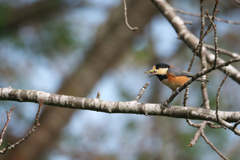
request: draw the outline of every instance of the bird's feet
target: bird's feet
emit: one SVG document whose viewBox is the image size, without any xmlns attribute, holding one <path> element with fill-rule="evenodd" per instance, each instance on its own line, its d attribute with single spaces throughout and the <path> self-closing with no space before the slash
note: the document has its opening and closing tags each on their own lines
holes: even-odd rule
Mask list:
<svg viewBox="0 0 240 160">
<path fill-rule="evenodd" d="M 161 102 L 161 109 L 163 109 L 164 111 L 164 109 L 169 107 L 169 102 L 168 104 L 167 100 L 163 102 Z"/>
<path fill-rule="evenodd" d="M 181 87 L 177 87 L 176 90 L 173 90 L 172 94 L 176 94 L 174 93 L 180 94 L 179 89 Z"/>
</svg>

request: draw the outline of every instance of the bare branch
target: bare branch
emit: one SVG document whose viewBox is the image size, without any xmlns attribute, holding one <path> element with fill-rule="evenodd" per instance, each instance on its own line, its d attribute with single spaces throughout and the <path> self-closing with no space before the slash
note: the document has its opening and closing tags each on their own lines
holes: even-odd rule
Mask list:
<svg viewBox="0 0 240 160">
<path fill-rule="evenodd" d="M 186 119 L 187 123 L 191 126 L 197 128 L 199 128 L 201 125 L 201 123 L 199 124 L 194 123 L 188 119 Z"/>
<path fill-rule="evenodd" d="M 2 130 L 0 137 L 0 147 L 3 141 L 3 138 L 6 130 L 11 117 L 12 112 L 15 107 L 13 106 L 10 110 L 10 112 L 7 112 L 6 110 L 7 116 L 7 120 L 3 129 Z"/>
<path fill-rule="evenodd" d="M 222 82 L 219 87 L 217 92 L 216 101 L 216 113 L 217 123 L 219 121 L 219 117 L 218 113 L 219 107 L 219 99 L 220 91 L 222 87 L 228 76 L 227 74 L 224 79 L 223 78 Z M 235 129 L 234 127 L 233 131 Z"/>
<path fill-rule="evenodd" d="M 216 23 L 215 25 L 213 20 L 212 20 L 215 16 L 213 15 L 212 19 L 210 18 L 209 15 L 208 11 L 205 11 L 206 15 L 208 16 L 209 20 L 211 23 L 214 29 L 214 37 L 215 51 L 215 57 L 214 66 L 215 68 L 217 64 L 218 52 L 217 37 L 217 32 Z"/>
<path fill-rule="evenodd" d="M 233 127 L 233 129 L 234 131 L 236 127 L 240 124 L 240 120 L 236 122 Z"/>
<path fill-rule="evenodd" d="M 40 115 L 39 117 L 41 111 L 42 105 L 43 107 L 44 102 L 45 101 L 41 100 L 39 102 L 39 107 L 36 115 L 35 122 L 35 126 L 40 126 L 39 119 Z"/>
<path fill-rule="evenodd" d="M 211 26 L 214 26 L 213 21 L 214 23 L 215 16 L 218 10 L 217 11 L 218 0 L 216 0 L 216 2 L 213 10 L 213 14 L 212 18 L 210 18 L 207 11 L 204 12 L 208 15 L 207 16 L 212 23 L 209 25 L 207 30 L 203 35 L 203 30 L 205 29 L 201 29 L 201 33 L 200 40 L 201 40 L 201 36 L 203 36 L 202 38 L 204 38 L 211 30 Z M 209 100 L 207 90 L 207 85 L 206 83 L 202 83 L 201 86 L 202 94 L 203 98 L 203 102 L 204 106 L 206 109 L 210 109 L 209 102 Z M 206 57 L 202 52 L 202 47 L 203 43 L 201 43 L 199 54 L 200 56 L 202 68 L 202 72 L 203 71 L 207 69 L 207 64 Z M 214 28 L 215 34 L 214 33 L 215 41 L 215 61 L 214 65 L 216 68 L 217 62 L 218 53 L 217 48 L 217 32 L 216 27 Z M 204 24 L 204 20 L 205 20 L 203 11 L 202 2 L 201 4 L 201 12 L 202 28 L 205 23 Z M 206 75 L 205 77 L 207 77 Z"/>
<path fill-rule="evenodd" d="M 182 10 L 176 9 L 174 9 L 174 11 L 179 13 L 192 16 L 201 17 L 201 15 L 192 13 L 186 12 Z M 231 24 L 240 25 L 240 22 L 237 22 L 225 20 L 217 17 L 215 17 L 215 20 L 226 23 Z M 206 18 L 207 18 L 207 16 L 203 16 Z M 211 18 L 212 18 L 211 14 L 210 17 Z"/>
<path fill-rule="evenodd" d="M 190 21 L 184 21 L 184 24 L 189 25 L 191 25 L 194 24 Z"/>
<path fill-rule="evenodd" d="M 136 97 L 134 101 L 136 101 L 137 102 L 141 97 L 150 83 L 148 82 L 147 82 L 140 91 L 137 97 Z"/>
<path fill-rule="evenodd" d="M 201 88 L 203 100 L 203 104 L 206 109 L 210 109 L 209 100 L 207 88 L 207 83 L 201 83 Z M 201 52 L 201 57 L 200 57 L 202 69 L 200 70 L 205 71 L 207 69 L 207 65 L 206 56 L 202 53 Z M 205 75 L 201 78 L 206 79 L 207 79 L 207 75 Z"/>
<path fill-rule="evenodd" d="M 203 34 L 205 26 L 205 22 L 203 10 L 203 4 L 204 0 L 200 0 L 200 4 L 201 8 L 200 6 L 201 16 L 201 24 L 200 39 L 198 44 L 196 52 L 195 52 L 194 53 L 189 66 L 188 71 L 189 72 L 191 71 L 193 64 L 194 61 L 196 56 L 196 53 L 197 52 L 199 51 L 201 53 L 202 51 L 203 37 L 204 39 Z M 187 106 L 187 102 L 189 91 L 189 86 L 187 86 L 185 91 L 183 103 L 183 106 Z M 192 126 L 196 126 L 196 124 L 195 124 L 189 120 L 188 119 L 186 120 L 189 125 Z"/>
<path fill-rule="evenodd" d="M 228 129 L 224 126 L 220 125 L 216 125 L 213 123 L 209 121 L 207 122 L 209 123 L 207 123 L 209 127 L 213 128 L 214 129 L 218 129 L 222 128 L 226 130 Z"/>
<path fill-rule="evenodd" d="M 234 58 L 240 58 L 240 55 L 238 53 L 234 53 L 221 48 L 218 48 L 218 52 L 224 54 L 225 54 Z M 215 50 L 215 47 L 211 45 L 207 44 L 204 44 L 204 45 L 207 49 L 214 50 Z"/>
<path fill-rule="evenodd" d="M 97 93 L 97 97 L 95 98 L 100 99 L 101 92 L 100 91 Z"/>
<path fill-rule="evenodd" d="M 197 141 L 201 133 L 201 131 L 202 133 L 207 123 L 207 121 L 203 121 L 205 122 L 202 122 L 198 130 L 195 134 L 194 138 L 192 139 L 188 145 L 190 147 L 192 147 Z"/>
<path fill-rule="evenodd" d="M 124 8 L 125 22 L 128 28 L 133 31 L 137 31 L 139 29 L 136 27 L 132 28 L 129 24 L 128 22 L 127 13 L 127 8 L 125 0 L 123 0 Z"/>
<path fill-rule="evenodd" d="M 216 122 L 215 110 L 208 110 L 203 108 L 189 107 L 175 106 L 171 106 L 168 108 L 163 109 L 161 104 L 141 103 L 133 101 L 123 102 L 119 102 L 99 100 L 95 98 L 86 98 L 55 94 L 49 93 L 33 90 L 22 90 L 18 89 L 0 88 L 0 100 L 5 100 L 16 101 L 23 100 L 20 102 L 30 102 L 37 103 L 41 100 L 43 100 L 45 105 L 48 105 L 73 109 L 80 109 L 96 111 L 104 112 L 109 113 L 109 110 L 111 110 L 111 113 L 121 113 L 149 115 L 167 116 L 169 117 L 189 119 L 195 119 Z M 223 111 L 219 111 L 219 117 L 225 120 L 229 123 L 236 122 L 240 119 L 240 111 L 231 112 Z"/>
<path fill-rule="evenodd" d="M 218 112 L 219 117 L 218 118 L 218 123 L 224 126 L 233 131 L 236 135 L 240 136 L 240 130 L 235 127 L 233 127 L 235 126 L 222 119 L 219 113 L 221 112 Z"/>
<path fill-rule="evenodd" d="M 11 145 L 12 144 L 7 144 L 9 145 L 5 148 L 1 150 L 0 149 L 0 154 L 5 154 L 7 150 L 8 150 L 12 149 L 16 147 L 23 142 L 28 139 L 31 135 L 36 129 L 39 125 L 40 127 L 39 118 L 39 117 L 42 105 L 43 105 L 43 101 L 41 99 L 39 102 L 39 107 L 36 115 L 35 122 L 34 126 L 32 128 L 28 134 L 24 137 L 15 143 Z M 11 113 L 13 108 L 15 107 L 12 107 L 10 112 Z M 9 117 L 7 122 L 9 121 L 10 117 Z"/>
<path fill-rule="evenodd" d="M 216 147 L 208 140 L 203 131 L 201 133 L 202 138 L 203 137 L 207 144 L 209 144 L 209 146 L 219 154 L 219 157 L 220 155 L 223 159 L 228 160 L 228 158 L 226 158 L 223 154 L 222 155 L 220 151 L 218 151 Z"/>
<path fill-rule="evenodd" d="M 200 35 L 199 48 L 199 52 L 201 63 L 202 68 L 201 70 L 203 71 L 207 69 L 207 65 L 206 58 L 204 54 L 202 52 L 203 39 L 204 39 L 206 35 L 204 34 L 205 22 L 203 7 L 203 0 L 201 0 L 200 3 L 201 3 L 200 7 L 201 13 L 201 28 Z M 206 109 L 210 109 L 209 105 L 209 101 L 207 91 L 207 85 L 206 83 L 202 83 L 201 86 L 202 94 L 203 96 L 204 106 Z M 206 76 L 205 75 L 201 78 L 206 79 Z"/>
</svg>

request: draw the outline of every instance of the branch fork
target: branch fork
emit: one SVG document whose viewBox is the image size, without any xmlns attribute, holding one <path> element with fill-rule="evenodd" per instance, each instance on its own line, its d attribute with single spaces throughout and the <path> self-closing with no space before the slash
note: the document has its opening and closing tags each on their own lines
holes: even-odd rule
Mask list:
<svg viewBox="0 0 240 160">
<path fill-rule="evenodd" d="M 36 129 L 36 128 L 40 126 L 39 120 L 40 114 L 41 109 L 43 105 L 43 100 L 40 100 L 39 103 L 39 107 L 36 115 L 35 122 L 34 126 L 32 128 L 27 135 L 18 141 L 13 144 L 8 143 L 8 145 L 4 148 L 1 150 L 0 149 L 0 154 L 5 154 L 7 151 L 16 147 L 23 142 L 28 139 L 31 135 Z M 0 136 L 0 146 L 1 146 L 3 139 L 4 134 L 7 128 L 8 124 L 9 123 L 12 112 L 15 107 L 13 106 L 10 110 L 10 112 L 7 112 L 7 120 L 3 129 Z"/>
</svg>

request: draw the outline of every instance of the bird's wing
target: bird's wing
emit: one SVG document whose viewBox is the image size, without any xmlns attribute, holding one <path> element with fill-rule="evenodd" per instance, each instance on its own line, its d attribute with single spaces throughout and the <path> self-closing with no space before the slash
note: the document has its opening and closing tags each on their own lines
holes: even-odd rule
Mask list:
<svg viewBox="0 0 240 160">
<path fill-rule="evenodd" d="M 179 68 L 172 67 L 168 69 L 168 73 L 172 74 L 174 76 L 183 76 L 192 77 L 193 76 L 190 72 L 183 70 Z"/>
</svg>

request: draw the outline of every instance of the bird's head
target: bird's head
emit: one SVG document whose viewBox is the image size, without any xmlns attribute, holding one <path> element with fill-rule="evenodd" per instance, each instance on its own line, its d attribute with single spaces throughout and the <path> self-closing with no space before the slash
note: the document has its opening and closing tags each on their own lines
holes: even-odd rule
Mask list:
<svg viewBox="0 0 240 160">
<path fill-rule="evenodd" d="M 145 72 L 145 73 L 149 73 L 149 77 L 156 75 L 166 75 L 168 70 L 170 67 L 170 66 L 164 63 L 159 63 L 155 65 L 154 65 L 151 70 Z"/>
</svg>

